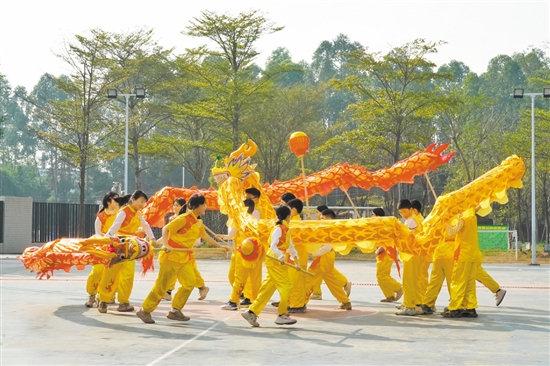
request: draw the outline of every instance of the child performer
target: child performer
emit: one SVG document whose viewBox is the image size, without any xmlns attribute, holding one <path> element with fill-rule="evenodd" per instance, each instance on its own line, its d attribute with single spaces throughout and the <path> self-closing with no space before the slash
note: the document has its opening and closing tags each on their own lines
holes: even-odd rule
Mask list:
<svg viewBox="0 0 550 366">
<path fill-rule="evenodd" d="M 95 224 L 95 235 L 99 237 L 103 237 L 107 230 L 112 224 L 116 216 L 116 214 L 119 208 L 119 204 L 115 199 L 119 197 L 118 193 L 110 191 L 105 195 L 102 201 L 102 206 L 96 217 Z M 87 307 L 91 308 L 98 302 L 96 298 L 100 281 L 104 270 L 104 264 L 95 264 L 92 268 L 87 280 L 86 290 L 89 294 L 89 298 L 85 305 Z"/>
<path fill-rule="evenodd" d="M 398 265 L 395 256 L 393 259 L 388 250 L 382 246 L 377 248 L 375 252 L 376 256 L 376 276 L 379 286 L 385 297 L 386 298 L 380 300 L 380 302 L 392 302 L 397 301 L 402 297 L 403 293 L 402 285 L 391 276 L 391 269 L 394 262 Z M 372 217 L 385 217 L 385 212 L 383 208 L 380 207 L 373 209 Z M 396 256 L 395 249 L 392 255 Z"/>
<path fill-rule="evenodd" d="M 154 323 L 151 314 L 158 306 L 169 285 L 175 277 L 181 284 L 172 301 L 172 309 L 167 315 L 168 319 L 183 321 L 187 321 L 191 318 L 184 315 L 181 310 L 185 305 L 191 292 L 195 286 L 196 282 L 195 274 L 189 253 L 189 251 L 168 250 L 159 260 L 160 266 L 158 277 L 151 291 L 143 302 L 142 307 L 136 314 L 144 323 Z M 200 238 L 213 245 L 229 250 L 230 248 L 219 244 L 205 233 L 203 222 L 198 217 L 204 215 L 206 210 L 206 200 L 204 196 L 195 193 L 189 200 L 188 205 L 190 211 L 178 216 L 163 228 L 163 234 L 159 242 L 163 244 L 170 249 L 192 249 L 195 241 Z"/>
<path fill-rule="evenodd" d="M 134 311 L 134 307 L 130 305 L 129 299 L 132 292 L 135 268 L 135 260 L 127 260 L 113 265 L 105 269 L 99 287 L 99 301 L 98 312 L 107 313 L 107 302 L 113 299 L 116 285 L 118 282 L 117 288 L 119 304 L 117 311 L 124 312 L 129 312 Z M 136 235 L 140 227 L 144 230 L 147 237 L 154 243 L 155 239 L 154 235 L 149 225 L 142 216 L 140 211 L 144 206 L 147 201 L 147 194 L 137 189 L 131 196 L 128 204 L 120 208 L 112 225 L 108 230 L 104 237 L 109 237 L 117 235 Z M 127 200 L 127 196 L 120 199 Z"/>
<path fill-rule="evenodd" d="M 195 287 L 199 289 L 199 296 L 198 300 L 204 300 L 209 291 L 209 288 L 205 286 L 204 280 L 198 269 L 195 257 L 194 258 L 193 252 L 190 252 L 190 260 L 192 263 L 196 279 Z M 174 220 L 178 216 L 187 212 L 187 201 L 183 198 L 176 198 L 173 203 L 174 215 L 170 218 L 170 222 Z M 171 301 L 172 299 L 171 294 L 175 287 L 176 279 L 175 276 L 173 280 L 170 284 L 166 293 L 163 297 L 164 300 Z M 159 260 L 166 253 L 162 250 L 159 254 Z M 194 247 L 197 247 L 197 241 L 200 247 L 200 238 L 194 243 Z"/>
<path fill-rule="evenodd" d="M 418 291 L 418 278 L 420 266 L 422 261 L 422 257 L 405 253 L 400 253 L 400 257 L 403 263 L 403 285 L 404 299 L 399 311 L 394 314 L 399 315 L 414 316 L 422 313 L 421 307 L 419 305 L 417 312 L 417 304 L 420 305 L 422 303 L 421 295 Z M 413 214 L 411 203 L 408 199 L 399 200 L 398 209 L 400 214 L 405 220 L 405 225 L 412 231 L 416 231 L 421 227 L 421 223 Z"/>
<path fill-rule="evenodd" d="M 280 299 L 278 307 L 278 316 L 274 323 L 281 325 L 288 325 L 296 323 L 296 320 L 289 317 L 287 308 L 289 295 L 292 284 L 290 280 L 288 271 L 282 263 L 275 259 L 269 258 L 269 256 L 276 257 L 281 261 L 285 260 L 287 253 L 294 259 L 295 263 L 299 263 L 298 254 L 295 249 L 290 236 L 288 224 L 291 218 L 291 210 L 285 206 L 280 206 L 276 211 L 276 215 L 278 219 L 276 225 L 271 234 L 271 241 L 265 262 L 267 271 L 267 274 L 260 288 L 258 297 L 250 307 L 249 309 L 241 314 L 252 326 L 257 327 L 260 325 L 257 321 L 259 315 L 268 302 L 275 291 L 279 291 Z"/>
<path fill-rule="evenodd" d="M 235 261 L 234 277 L 232 285 L 232 291 L 229 301 L 220 307 L 225 310 L 237 310 L 239 307 L 238 303 L 240 296 L 246 288 L 247 293 L 245 298 L 240 304 L 241 307 L 249 307 L 257 297 L 260 286 L 261 286 L 262 262 L 264 258 L 264 253 L 263 245 L 259 244 L 256 239 L 247 238 L 241 243 L 235 243 L 234 261 Z M 253 214 L 255 205 L 253 199 L 247 199 L 243 201 L 246 208 L 247 206 L 247 213 L 256 220 L 256 218 Z M 223 237 L 221 234 L 216 237 Z"/>
<path fill-rule="evenodd" d="M 336 274 L 337 271 L 340 276 L 343 275 L 334 268 L 335 253 L 331 245 L 325 244 L 316 252 L 312 254 L 314 259 L 308 270 L 316 275 L 315 276 L 306 278 L 306 290 L 308 290 L 307 297 L 309 297 L 314 288 L 324 280 L 331 293 L 340 303 L 339 309 L 348 310 L 352 310 L 352 306 L 349 298 L 343 286 L 349 283 L 346 278 L 343 282 Z M 321 215 L 321 220 L 332 220 L 336 219 L 336 215 L 334 211 L 330 209 L 325 209 Z"/>
</svg>

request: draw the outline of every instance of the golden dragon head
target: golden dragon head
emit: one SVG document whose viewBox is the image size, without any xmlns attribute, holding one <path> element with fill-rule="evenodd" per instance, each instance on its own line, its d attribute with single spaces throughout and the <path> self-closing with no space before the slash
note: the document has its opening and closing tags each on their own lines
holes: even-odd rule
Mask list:
<svg viewBox="0 0 550 366">
<path fill-rule="evenodd" d="M 256 164 L 250 164 L 251 158 L 257 151 L 257 146 L 253 141 L 249 139 L 248 144 L 242 144 L 239 148 L 224 159 L 224 167 L 219 167 L 215 166 L 212 170 L 213 177 L 217 184 L 220 185 L 230 177 L 234 177 L 243 180 L 255 172 Z"/>
</svg>

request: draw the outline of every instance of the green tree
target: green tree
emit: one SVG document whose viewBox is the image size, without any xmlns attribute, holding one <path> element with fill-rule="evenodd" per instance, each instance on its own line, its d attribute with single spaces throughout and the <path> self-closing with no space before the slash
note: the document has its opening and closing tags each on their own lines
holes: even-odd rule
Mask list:
<svg viewBox="0 0 550 366">
<path fill-rule="evenodd" d="M 258 78 L 258 68 L 252 63 L 259 54 L 255 47 L 256 43 L 262 36 L 280 31 L 284 28 L 276 26 L 257 11 L 244 12 L 234 17 L 227 14 L 218 14 L 205 10 L 199 18 L 195 18 L 183 33 L 193 37 L 207 38 L 216 44 L 217 49 L 209 49 L 205 46 L 190 50 L 185 57 L 190 61 L 185 63 L 189 67 L 188 72 L 196 77 L 196 86 L 202 87 L 204 99 L 188 106 L 186 114 L 198 117 L 221 121 L 231 128 L 231 134 L 228 138 L 232 145 L 232 149 L 237 149 L 241 142 L 242 123 L 242 114 L 255 107 L 258 102 L 258 95 L 268 90 L 273 76 L 264 73 Z"/>
<path fill-rule="evenodd" d="M 89 37 L 76 35 L 75 40 L 66 43 L 64 52 L 56 55 L 71 68 L 72 74 L 68 77 L 59 77 L 55 78 L 56 87 L 69 96 L 67 100 L 60 101 L 49 100 L 46 108 L 37 109 L 36 116 L 41 119 L 41 123 L 35 122 L 31 123 L 29 127 L 34 130 L 39 138 L 49 145 L 55 147 L 64 161 L 76 167 L 78 171 L 78 179 L 80 210 L 79 235 L 84 235 L 84 207 L 86 188 L 86 175 L 89 168 L 98 162 L 100 155 L 100 150 L 108 136 L 116 131 L 119 127 L 111 123 L 102 112 L 106 102 L 107 88 L 118 80 L 111 80 L 110 70 L 114 67 L 113 62 L 105 53 L 105 41 L 109 38 L 109 34 L 99 29 L 92 29 Z"/>
</svg>

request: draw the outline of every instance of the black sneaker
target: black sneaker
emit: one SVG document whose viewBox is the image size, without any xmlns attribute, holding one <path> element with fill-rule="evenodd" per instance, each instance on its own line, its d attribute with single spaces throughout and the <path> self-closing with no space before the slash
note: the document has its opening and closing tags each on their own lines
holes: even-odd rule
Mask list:
<svg viewBox="0 0 550 366">
<path fill-rule="evenodd" d="M 446 318 L 461 318 L 463 310 L 455 310 L 449 311 L 449 310 L 440 314 Z"/>
<path fill-rule="evenodd" d="M 467 310 L 463 310 L 461 314 L 462 317 L 471 318 L 477 318 L 478 316 L 478 315 L 475 309 L 465 309 Z"/>
<path fill-rule="evenodd" d="M 249 307 L 252 303 L 249 298 L 245 298 L 240 302 L 240 306 L 243 307 Z"/>
<path fill-rule="evenodd" d="M 305 313 L 307 309 L 307 308 L 304 304 L 304 306 L 297 308 L 289 308 L 289 313 Z"/>
<path fill-rule="evenodd" d="M 422 316 L 423 315 L 432 315 L 433 313 L 433 308 L 423 304 L 423 305 L 420 306 L 423 312 Z"/>
</svg>

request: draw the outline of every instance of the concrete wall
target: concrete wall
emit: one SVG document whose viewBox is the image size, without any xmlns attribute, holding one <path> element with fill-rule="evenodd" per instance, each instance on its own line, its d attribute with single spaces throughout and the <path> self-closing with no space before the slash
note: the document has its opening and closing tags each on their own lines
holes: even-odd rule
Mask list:
<svg viewBox="0 0 550 366">
<path fill-rule="evenodd" d="M 31 242 L 32 236 L 32 215 L 33 201 L 31 197 L 8 197 L 0 196 L 0 201 L 4 201 L 4 240 L 0 247 L 0 254 L 21 254 L 27 247 L 34 246 Z"/>
</svg>

